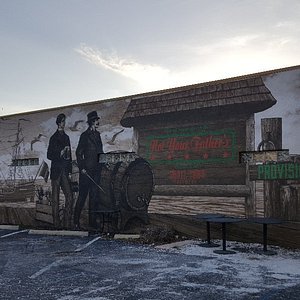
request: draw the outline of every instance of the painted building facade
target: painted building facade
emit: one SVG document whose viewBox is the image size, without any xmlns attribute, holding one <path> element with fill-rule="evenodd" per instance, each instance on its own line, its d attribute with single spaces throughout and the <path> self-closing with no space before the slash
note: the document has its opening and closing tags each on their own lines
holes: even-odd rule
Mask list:
<svg viewBox="0 0 300 300">
<path fill-rule="evenodd" d="M 104 152 L 99 151 L 99 162 L 101 166 L 98 192 L 100 205 L 95 210 L 117 212 L 116 219 L 123 219 L 116 225 L 124 228 L 133 219 L 139 218 L 146 223 L 148 214 L 183 214 L 192 215 L 203 212 L 225 212 L 230 215 L 248 216 L 265 215 L 265 198 L 257 186 L 263 183 L 249 180 L 246 165 L 240 162 L 240 152 L 255 151 L 262 140 L 261 127 L 261 120 L 267 118 L 282 118 L 282 143 L 273 150 L 288 149 L 291 162 L 300 152 L 300 141 L 297 128 L 300 124 L 299 108 L 300 102 L 300 66 L 283 69 L 234 78 L 107 100 L 0 117 L 0 220 L 1 224 L 14 223 L 27 223 L 31 225 L 53 224 L 51 203 L 53 195 L 51 180 L 48 173 L 51 169 L 51 161 L 47 156 L 50 138 L 57 131 L 57 118 L 60 113 L 66 115 L 64 130 L 70 141 L 70 159 L 73 163 L 69 178 L 73 196 L 73 208 L 78 198 L 80 170 L 76 164 L 76 153 L 81 135 L 88 129 L 88 114 L 95 111 L 100 118 L 97 130 L 100 134 Z M 283 204 L 282 209 L 286 209 L 285 205 L 299 206 L 298 183 L 297 177 L 290 181 L 281 181 L 283 194 L 294 193 L 293 204 Z M 91 212 L 87 200 L 81 216 L 83 227 L 88 226 Z M 64 218 L 65 195 L 61 190 L 60 195 L 61 218 Z M 297 212 L 295 216 L 285 216 L 299 221 Z"/>
</svg>

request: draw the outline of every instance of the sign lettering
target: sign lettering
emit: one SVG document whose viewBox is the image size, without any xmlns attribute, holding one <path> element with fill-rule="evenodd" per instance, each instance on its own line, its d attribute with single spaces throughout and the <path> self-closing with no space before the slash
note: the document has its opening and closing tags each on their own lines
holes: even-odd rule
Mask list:
<svg viewBox="0 0 300 300">
<path fill-rule="evenodd" d="M 206 177 L 206 170 L 200 169 L 192 169 L 190 170 L 171 170 L 169 173 L 169 177 L 172 183 L 175 184 L 198 184 L 200 180 Z"/>
<path fill-rule="evenodd" d="M 250 180 L 296 180 L 300 179 L 300 164 L 298 163 L 286 162 L 284 163 L 275 163 L 256 165 L 250 166 Z"/>
<path fill-rule="evenodd" d="M 236 159 L 236 135 L 235 131 L 231 129 L 227 129 L 216 131 L 196 130 L 188 132 L 178 129 L 177 133 L 166 134 L 151 136 L 147 137 L 148 143 L 147 142 L 148 158 L 152 164 L 159 163 L 179 165 L 183 166 L 192 165 L 199 163 L 208 163 L 232 161 Z"/>
</svg>

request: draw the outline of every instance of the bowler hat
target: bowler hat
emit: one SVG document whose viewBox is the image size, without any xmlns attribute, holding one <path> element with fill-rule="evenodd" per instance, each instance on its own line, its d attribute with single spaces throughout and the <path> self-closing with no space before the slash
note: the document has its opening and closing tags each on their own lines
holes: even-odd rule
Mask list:
<svg viewBox="0 0 300 300">
<path fill-rule="evenodd" d="M 93 111 L 87 114 L 88 121 L 87 119 L 87 123 L 88 122 L 100 119 L 96 111 Z"/>
</svg>

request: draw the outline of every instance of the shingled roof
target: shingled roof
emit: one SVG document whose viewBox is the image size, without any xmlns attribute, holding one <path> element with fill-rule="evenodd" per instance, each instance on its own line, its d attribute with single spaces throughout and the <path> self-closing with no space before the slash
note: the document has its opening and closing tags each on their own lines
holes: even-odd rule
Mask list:
<svg viewBox="0 0 300 300">
<path fill-rule="evenodd" d="M 257 77 L 227 80 L 203 84 L 189 86 L 157 92 L 153 92 L 153 94 L 142 95 L 138 95 L 132 98 L 130 103 L 120 123 L 126 127 L 132 126 L 142 121 L 154 119 L 158 116 L 169 116 L 173 114 L 184 113 L 215 111 L 237 109 L 251 113 L 262 111 L 274 105 L 276 100 L 265 85 L 261 77 Z"/>
</svg>

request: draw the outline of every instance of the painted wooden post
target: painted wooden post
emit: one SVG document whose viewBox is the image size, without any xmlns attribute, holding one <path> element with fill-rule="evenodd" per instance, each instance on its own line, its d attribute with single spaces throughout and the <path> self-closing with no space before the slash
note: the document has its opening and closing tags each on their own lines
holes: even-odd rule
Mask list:
<svg viewBox="0 0 300 300">
<path fill-rule="evenodd" d="M 274 145 L 274 149 L 271 149 L 271 142 L 270 144 L 266 143 L 266 148 L 269 148 L 263 150 L 281 150 L 282 148 L 282 118 L 264 118 L 266 119 L 261 119 L 261 136 L 262 140 L 267 142 L 268 140 L 272 142 Z"/>
<path fill-rule="evenodd" d="M 298 184 L 294 184 L 292 185 L 287 185 L 281 186 L 281 190 L 282 214 L 284 220 L 300 222 L 300 185 Z"/>
<path fill-rule="evenodd" d="M 245 213 L 246 217 L 252 217 L 256 216 L 256 200 L 255 185 L 255 181 L 250 181 L 249 170 L 249 163 L 246 163 L 246 179 L 245 183 L 247 187 L 249 187 L 250 194 L 245 197 Z M 246 123 L 246 150 L 249 151 L 253 151 L 255 147 L 255 126 L 254 115 L 252 114 L 249 118 Z"/>
<path fill-rule="evenodd" d="M 262 142 L 263 142 L 261 150 L 278 150 L 282 149 L 282 118 L 267 118 L 261 120 L 261 130 Z M 280 218 L 282 215 L 282 210 L 280 198 L 280 185 L 279 181 L 275 180 L 271 181 L 264 181 L 264 196 L 265 216 L 268 217 Z M 273 147 L 275 149 L 270 149 Z"/>
</svg>

